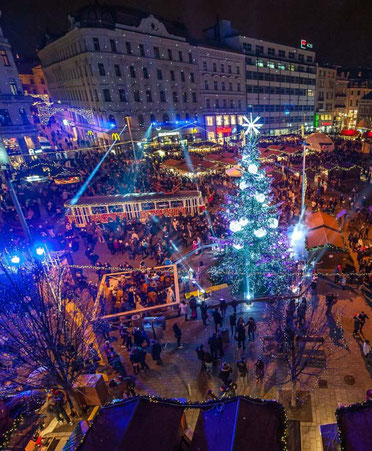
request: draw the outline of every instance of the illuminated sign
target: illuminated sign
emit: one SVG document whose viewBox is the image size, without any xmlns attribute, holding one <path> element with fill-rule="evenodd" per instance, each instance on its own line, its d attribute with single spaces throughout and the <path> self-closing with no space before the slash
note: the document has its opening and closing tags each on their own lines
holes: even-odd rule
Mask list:
<svg viewBox="0 0 372 451">
<path fill-rule="evenodd" d="M 163 133 L 158 133 L 158 137 L 169 136 L 181 135 L 180 134 L 179 132 L 161 132 Z"/>
<path fill-rule="evenodd" d="M 308 40 L 301 39 L 300 44 L 301 49 L 313 49 L 313 44 L 307 41 Z"/>
<path fill-rule="evenodd" d="M 120 135 L 117 133 L 112 133 L 112 140 L 115 141 L 120 141 Z"/>
<path fill-rule="evenodd" d="M 219 126 L 221 127 L 217 127 L 216 130 L 217 134 L 221 133 L 222 134 L 227 133 L 231 133 L 232 129 L 230 126 Z"/>
</svg>

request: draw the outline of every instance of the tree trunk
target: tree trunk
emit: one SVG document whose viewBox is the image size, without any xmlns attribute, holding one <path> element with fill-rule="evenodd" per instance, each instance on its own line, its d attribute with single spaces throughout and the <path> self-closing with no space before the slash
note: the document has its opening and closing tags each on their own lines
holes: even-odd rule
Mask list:
<svg viewBox="0 0 372 451">
<path fill-rule="evenodd" d="M 66 394 L 68 398 L 72 404 L 74 411 L 77 413 L 78 417 L 83 417 L 84 413 L 84 411 L 79 398 L 75 392 L 72 388 L 68 388 L 70 389 L 66 389 Z"/>
<path fill-rule="evenodd" d="M 296 380 L 292 380 L 291 383 L 291 399 L 290 403 L 291 407 L 297 407 L 296 389 Z"/>
</svg>

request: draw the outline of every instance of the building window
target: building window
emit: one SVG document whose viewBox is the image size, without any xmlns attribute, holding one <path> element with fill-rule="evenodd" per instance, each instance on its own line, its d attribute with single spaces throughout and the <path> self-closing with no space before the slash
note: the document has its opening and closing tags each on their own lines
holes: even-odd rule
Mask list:
<svg viewBox="0 0 372 451">
<path fill-rule="evenodd" d="M 209 109 L 210 109 L 210 99 L 206 99 L 206 108 Z"/>
<path fill-rule="evenodd" d="M 291 59 L 295 59 L 295 53 L 293 52 L 289 52 L 288 54 L 288 58 Z"/>
<path fill-rule="evenodd" d="M 159 92 L 160 96 L 160 101 L 164 103 L 166 102 L 166 98 L 165 91 L 161 91 Z"/>
<path fill-rule="evenodd" d="M 217 71 L 217 67 L 216 63 L 213 63 L 213 72 L 216 72 Z"/>
<path fill-rule="evenodd" d="M 158 59 L 160 59 L 160 51 L 158 47 L 155 47 L 153 48 L 154 52 L 154 57 Z"/>
<path fill-rule="evenodd" d="M 259 67 L 264 67 L 264 63 L 263 60 L 259 59 L 257 59 L 256 62 L 256 66 Z"/>
<path fill-rule="evenodd" d="M 130 70 L 130 74 L 131 78 L 136 78 L 136 73 L 135 68 L 134 66 L 130 66 L 129 69 Z"/>
<path fill-rule="evenodd" d="M 165 122 L 169 122 L 169 116 L 166 112 L 164 115 L 163 113 L 163 121 Z"/>
<path fill-rule="evenodd" d="M 9 83 L 10 88 L 12 95 L 17 95 L 18 93 L 18 91 L 16 83 L 14 79 L 12 79 Z"/>
<path fill-rule="evenodd" d="M 117 50 L 116 41 L 112 39 L 110 39 L 110 44 L 111 50 L 113 53 L 117 53 Z"/>
<path fill-rule="evenodd" d="M 221 73 L 224 73 L 224 68 L 225 70 L 224 65 L 224 64 L 221 64 Z"/>
<path fill-rule="evenodd" d="M 227 100 L 225 99 L 223 99 L 223 108 L 226 109 L 227 105 Z"/>
<path fill-rule="evenodd" d="M 183 95 L 183 102 L 186 103 L 188 102 L 188 99 L 187 92 L 183 92 L 182 97 Z"/>
<path fill-rule="evenodd" d="M 233 90 L 233 86 L 232 82 L 229 82 L 229 91 L 232 91 Z"/>
<path fill-rule="evenodd" d="M 147 102 L 152 102 L 152 95 L 151 90 L 147 89 L 146 92 L 146 98 Z"/>
<path fill-rule="evenodd" d="M 298 54 L 298 60 L 303 62 L 304 60 L 304 55 L 302 54 Z"/>
<path fill-rule="evenodd" d="M 219 109 L 219 99 L 216 99 L 215 101 L 215 105 L 216 109 Z"/>
<path fill-rule="evenodd" d="M 274 69 L 275 67 L 275 63 L 272 61 L 268 61 L 267 63 L 267 67 L 272 68 Z"/>
<path fill-rule="evenodd" d="M 175 90 L 173 93 L 173 102 L 176 103 L 178 102 L 178 94 Z"/>
<path fill-rule="evenodd" d="M 107 102 L 111 102 L 111 97 L 110 90 L 108 89 L 103 89 L 103 93 L 104 101 Z"/>
<path fill-rule="evenodd" d="M 236 72 L 239 76 L 240 72 L 240 68 L 238 65 L 236 68 Z"/>
<path fill-rule="evenodd" d="M 285 64 L 281 63 L 278 63 L 278 69 L 283 70 L 285 70 L 286 69 Z"/>
<path fill-rule="evenodd" d="M 143 44 L 139 44 L 139 49 L 140 55 L 141 57 L 145 57 L 145 53 L 144 46 Z"/>
<path fill-rule="evenodd" d="M 191 52 L 188 53 L 189 63 L 192 64 L 193 62 L 193 57 Z"/>
<path fill-rule="evenodd" d="M 237 83 L 237 91 L 240 91 L 241 90 L 240 83 Z"/>
<path fill-rule="evenodd" d="M 185 82 L 185 76 L 184 71 L 181 71 L 181 81 L 184 82 Z"/>
<path fill-rule="evenodd" d="M 108 117 L 108 121 L 109 123 L 113 128 L 117 126 L 116 120 L 114 116 L 113 115 L 109 115 Z"/>
<path fill-rule="evenodd" d="M 241 109 L 242 108 L 242 104 L 241 100 L 238 100 L 238 108 Z"/>
<path fill-rule="evenodd" d="M 25 109 L 24 108 L 20 108 L 19 111 L 23 125 L 29 125 L 29 120 Z"/>
<path fill-rule="evenodd" d="M 115 64 L 114 67 L 115 74 L 117 77 L 121 77 L 121 73 L 120 66 L 117 64 Z"/>
<path fill-rule="evenodd" d="M 264 47 L 262 46 L 258 46 L 257 44 L 256 49 L 256 54 L 262 54 L 264 51 Z"/>
<path fill-rule="evenodd" d="M 203 70 L 206 71 L 208 70 L 207 63 L 206 61 L 203 61 Z"/>
<path fill-rule="evenodd" d="M 306 61 L 309 62 L 313 62 L 313 57 L 311 56 L 307 56 Z"/>
<path fill-rule="evenodd" d="M 230 108 L 233 109 L 234 107 L 234 102 L 231 98 L 230 103 Z"/>
<path fill-rule="evenodd" d="M 172 50 L 170 49 L 167 50 L 168 55 L 168 59 L 171 60 L 173 60 L 173 57 Z"/>
<path fill-rule="evenodd" d="M 106 75 L 105 72 L 104 64 L 102 63 L 98 63 L 98 67 L 99 73 L 101 76 L 105 76 Z"/>
<path fill-rule="evenodd" d="M 140 94 L 138 90 L 134 90 L 133 93 L 134 100 L 135 102 L 139 102 L 141 101 L 140 98 Z"/>
<path fill-rule="evenodd" d="M 1 126 L 5 126 L 12 125 L 12 121 L 10 117 L 9 112 L 7 109 L 0 109 L 0 124 Z"/>
<path fill-rule="evenodd" d="M 205 90 L 209 90 L 209 85 L 208 81 L 204 81 L 204 86 Z"/>
<path fill-rule="evenodd" d="M 243 43 L 243 51 L 246 53 L 250 53 L 252 49 L 252 45 L 249 43 Z"/>
<path fill-rule="evenodd" d="M 138 117 L 138 122 L 140 127 L 144 127 L 145 122 L 144 119 L 143 115 L 141 114 L 139 114 Z"/>
<path fill-rule="evenodd" d="M 143 76 L 145 79 L 149 79 L 149 75 L 148 70 L 146 67 L 143 67 Z"/>
<path fill-rule="evenodd" d="M 124 89 L 119 89 L 119 97 L 121 102 L 127 102 L 126 94 Z"/>
<path fill-rule="evenodd" d="M 232 66 L 230 65 L 228 65 L 228 73 L 231 74 L 232 72 Z"/>
<path fill-rule="evenodd" d="M 170 71 L 171 81 L 175 81 L 175 74 L 174 70 L 172 70 Z"/>
<path fill-rule="evenodd" d="M 221 115 L 217 115 L 219 116 L 216 116 L 216 125 L 218 126 L 222 126 L 223 124 L 223 120 Z"/>
<path fill-rule="evenodd" d="M 183 62 L 183 55 L 182 51 L 178 51 L 179 59 L 180 62 Z"/>
<path fill-rule="evenodd" d="M 214 117 L 212 116 L 206 116 L 206 125 L 209 126 L 213 126 L 214 124 Z"/>
<path fill-rule="evenodd" d="M 131 43 L 130 42 L 126 42 L 125 44 L 126 46 L 126 50 L 127 54 L 131 55 L 132 53 Z"/>
<path fill-rule="evenodd" d="M 285 56 L 285 51 L 284 50 L 280 50 L 278 51 L 279 57 L 284 58 L 285 58 L 286 54 Z"/>
<path fill-rule="evenodd" d="M 97 38 L 93 38 L 93 46 L 95 51 L 100 51 L 100 46 L 99 39 Z"/>
<path fill-rule="evenodd" d="M 214 86 L 214 90 L 218 90 L 218 82 L 216 81 L 215 80 L 213 84 Z"/>
<path fill-rule="evenodd" d="M 155 123 L 156 122 L 156 118 L 154 114 L 150 114 L 150 119 L 151 123 Z"/>
<path fill-rule="evenodd" d="M 225 91 L 225 82 L 221 82 L 221 87 L 222 91 Z"/>
<path fill-rule="evenodd" d="M 195 83 L 195 79 L 193 71 L 192 73 L 191 71 L 190 76 L 191 83 Z"/>
<path fill-rule="evenodd" d="M 275 49 L 273 48 L 268 48 L 268 55 L 275 56 Z"/>
</svg>

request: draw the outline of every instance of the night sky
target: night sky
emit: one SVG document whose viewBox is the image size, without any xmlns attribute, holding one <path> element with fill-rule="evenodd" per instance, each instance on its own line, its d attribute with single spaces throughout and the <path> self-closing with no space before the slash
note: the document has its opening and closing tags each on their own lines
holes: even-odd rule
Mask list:
<svg viewBox="0 0 372 451">
<path fill-rule="evenodd" d="M 192 36 L 201 38 L 201 30 L 213 24 L 217 14 L 222 18 L 230 19 L 234 27 L 246 35 L 274 42 L 297 46 L 301 38 L 306 39 L 314 44 L 314 49 L 317 53 L 319 61 L 350 67 L 355 66 L 372 67 L 372 0 L 196 0 L 105 0 L 104 4 L 112 5 L 119 4 L 138 8 L 171 19 L 184 21 Z M 16 52 L 23 56 L 34 56 L 44 33 L 61 34 L 68 28 L 67 14 L 72 14 L 80 7 L 89 4 L 89 0 L 0 0 L 0 8 L 2 12 L 1 25 Z"/>
</svg>

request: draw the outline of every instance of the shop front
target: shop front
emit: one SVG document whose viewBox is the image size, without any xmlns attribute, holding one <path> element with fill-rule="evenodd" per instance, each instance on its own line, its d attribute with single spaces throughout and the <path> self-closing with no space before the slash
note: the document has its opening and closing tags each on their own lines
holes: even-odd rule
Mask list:
<svg viewBox="0 0 372 451">
<path fill-rule="evenodd" d="M 232 114 L 218 114 L 214 115 L 205 115 L 205 126 L 207 133 L 207 141 L 218 142 L 222 143 L 232 140 L 230 139 L 236 137 L 239 131 L 239 127 L 242 123 L 242 115 Z"/>
</svg>

